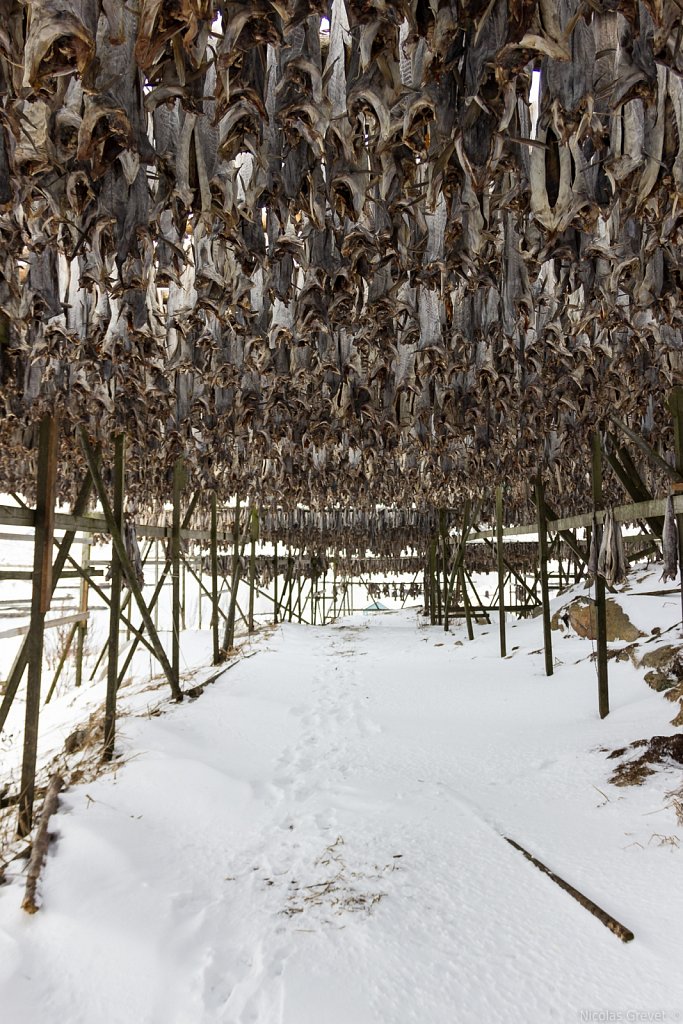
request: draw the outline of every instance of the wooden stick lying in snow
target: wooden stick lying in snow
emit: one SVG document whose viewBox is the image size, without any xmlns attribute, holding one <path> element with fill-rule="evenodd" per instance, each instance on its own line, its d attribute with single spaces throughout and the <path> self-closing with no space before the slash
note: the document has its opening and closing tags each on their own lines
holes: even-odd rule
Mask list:
<svg viewBox="0 0 683 1024">
<path fill-rule="evenodd" d="M 57 773 L 52 776 L 48 785 L 28 866 L 25 894 L 21 908 L 32 915 L 40 908 L 36 902 L 36 895 L 37 885 L 44 860 L 47 853 L 49 838 L 48 826 L 50 818 L 57 809 L 59 794 L 64 784 L 61 775 Z"/>
<path fill-rule="evenodd" d="M 634 933 L 628 929 L 584 895 L 556 874 L 516 842 L 504 835 L 505 840 L 516 849 L 564 890 L 567 892 L 625 943 L 634 939 Z"/>
</svg>

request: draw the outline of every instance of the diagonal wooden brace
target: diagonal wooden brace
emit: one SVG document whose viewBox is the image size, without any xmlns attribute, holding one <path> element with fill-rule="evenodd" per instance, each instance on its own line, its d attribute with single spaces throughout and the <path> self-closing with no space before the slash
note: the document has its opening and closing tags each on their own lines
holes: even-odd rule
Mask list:
<svg viewBox="0 0 683 1024">
<path fill-rule="evenodd" d="M 103 511 L 111 537 L 129 587 L 138 607 L 156 656 L 169 683 L 173 697 L 179 702 L 183 700 L 183 693 L 156 631 L 151 615 L 142 595 L 134 570 L 131 564 L 102 479 L 92 446 L 91 446 L 85 429 L 82 425 L 79 429 L 82 446 Z"/>
</svg>

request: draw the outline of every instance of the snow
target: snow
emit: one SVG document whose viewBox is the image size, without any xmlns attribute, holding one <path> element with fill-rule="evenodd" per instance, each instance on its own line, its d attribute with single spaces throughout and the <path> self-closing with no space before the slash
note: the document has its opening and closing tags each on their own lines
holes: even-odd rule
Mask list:
<svg viewBox="0 0 683 1024">
<path fill-rule="evenodd" d="M 326 628 L 286 624 L 266 631 L 196 701 L 175 705 L 142 674 L 122 692 L 116 763 L 101 775 L 66 790 L 51 828 L 56 834 L 40 884 L 42 908 L 33 918 L 20 911 L 23 871 L 13 861 L 0 894 L 0 1003 L 3 1021 L 120 1024 L 535 1024 L 609 1018 L 594 1015 L 620 1012 L 623 1019 L 678 1020 L 683 1012 L 683 907 L 680 832 L 666 795 L 682 782 L 680 769 L 664 766 L 641 787 L 617 788 L 608 781 L 613 766 L 605 751 L 654 734 L 671 734 L 675 706 L 650 689 L 630 661 L 610 661 L 610 715 L 602 722 L 597 715 L 597 682 L 590 641 L 554 632 L 555 675 L 544 676 L 541 619 L 508 624 L 508 658 L 499 658 L 497 622 L 478 628 L 471 644 L 458 621 L 447 634 L 411 611 L 348 618 Z M 662 643 L 678 639 L 679 592 L 656 598 L 641 595 L 661 588 L 653 573 L 633 576 L 620 602 L 644 633 L 660 627 Z M 627 946 L 502 838 L 509 835 L 636 934 Z M 42 747 L 56 752 L 62 733 L 102 699 L 101 683 L 48 705 Z M 210 637 L 197 632 L 183 635 L 183 652 L 195 685 L 210 674 Z"/>
</svg>

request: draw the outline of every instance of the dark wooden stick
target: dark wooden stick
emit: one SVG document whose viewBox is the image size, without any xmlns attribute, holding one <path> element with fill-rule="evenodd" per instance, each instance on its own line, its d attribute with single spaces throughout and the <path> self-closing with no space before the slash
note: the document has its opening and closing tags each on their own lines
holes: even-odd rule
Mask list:
<svg viewBox="0 0 683 1024">
<path fill-rule="evenodd" d="M 601 720 L 609 714 L 608 660 L 607 655 L 607 636 L 605 579 L 597 573 L 595 581 L 596 630 L 597 636 L 596 645 L 598 677 L 598 695 L 599 713 Z M 592 483 L 593 503 L 595 511 L 602 510 L 603 506 L 602 485 L 602 450 L 600 432 L 596 429 L 592 439 Z"/>
<path fill-rule="evenodd" d="M 553 660 L 551 622 L 549 604 L 547 531 L 547 526 L 545 515 L 544 490 L 540 467 L 537 472 L 535 483 L 538 540 L 539 548 L 539 574 L 542 594 L 544 649 L 546 675 L 550 677 L 553 673 Z"/>
<path fill-rule="evenodd" d="M 121 562 L 115 547 L 113 547 L 111 566 L 111 597 L 109 627 L 107 670 L 107 684 L 105 704 L 103 760 L 107 761 L 112 759 L 115 745 L 117 688 L 120 630 L 122 571 Z M 125 437 L 121 433 L 116 436 L 114 443 L 114 488 L 113 513 L 118 529 L 123 531 L 124 515 L 125 458 Z"/>
<path fill-rule="evenodd" d="M 211 602 L 212 612 L 211 619 L 212 641 L 213 648 L 212 655 L 212 662 L 215 666 L 220 660 L 220 647 L 218 614 L 220 610 L 219 603 L 218 576 L 217 531 L 217 497 L 215 491 L 211 496 L 211 524 L 210 529 L 211 533 L 210 546 L 211 572 Z"/>
<path fill-rule="evenodd" d="M 32 915 L 39 909 L 36 899 L 38 882 L 49 844 L 49 834 L 48 827 L 50 819 L 57 809 L 59 797 L 59 793 L 63 787 L 63 779 L 58 773 L 52 776 L 48 785 L 35 839 L 33 843 L 28 868 L 25 893 L 21 908 Z"/>
<path fill-rule="evenodd" d="M 532 863 L 572 897 L 624 942 L 628 942 L 634 940 L 634 933 L 628 929 L 578 890 L 563 879 L 511 838 L 504 835 L 503 839 L 520 852 Z"/>
<path fill-rule="evenodd" d="M 496 553 L 498 584 L 499 630 L 500 658 L 506 657 L 505 585 L 506 574 L 505 569 L 503 535 L 503 485 L 497 485 L 495 494 L 496 516 Z"/>
</svg>

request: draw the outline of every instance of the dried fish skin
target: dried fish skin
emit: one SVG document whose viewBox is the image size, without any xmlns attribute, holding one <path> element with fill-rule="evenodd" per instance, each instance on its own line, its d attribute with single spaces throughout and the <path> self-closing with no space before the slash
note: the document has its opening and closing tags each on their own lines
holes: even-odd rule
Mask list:
<svg viewBox="0 0 683 1024">
<path fill-rule="evenodd" d="M 677 522 L 673 504 L 673 498 L 670 493 L 667 498 L 662 537 L 662 549 L 663 569 L 661 577 L 662 582 L 674 581 L 678 574 L 679 540 Z"/>
</svg>

